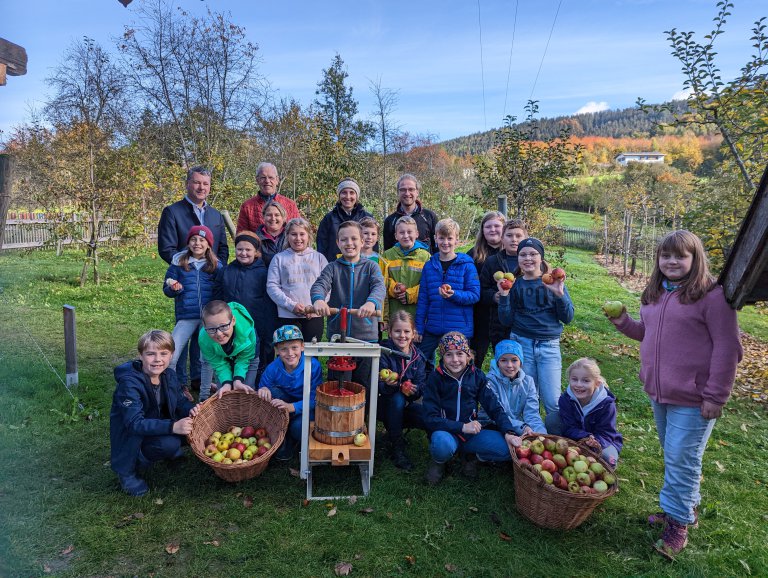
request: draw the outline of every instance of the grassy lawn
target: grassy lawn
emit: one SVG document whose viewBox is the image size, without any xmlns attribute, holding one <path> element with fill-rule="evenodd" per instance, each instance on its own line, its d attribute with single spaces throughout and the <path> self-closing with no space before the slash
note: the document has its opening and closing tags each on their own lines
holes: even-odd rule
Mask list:
<svg viewBox="0 0 768 578">
<path fill-rule="evenodd" d="M 175 470 L 159 464 L 146 476 L 152 492 L 138 499 L 123 495 L 109 466 L 108 416 L 113 388 L 112 368 L 133 356 L 137 337 L 150 327 L 173 328 L 172 303 L 160 291 L 165 264 L 143 249 L 129 256 L 117 251 L 100 287 L 77 288 L 81 254 L 69 251 L 59 258 L 48 252 L 3 254 L 0 263 L 0 439 L 0 576 L 333 576 L 336 563 L 351 562 L 353 576 L 710 576 L 763 575 L 768 567 L 768 491 L 764 459 L 768 445 L 768 421 L 763 407 L 740 399 L 730 402 L 716 427 L 705 456 L 701 528 L 691 532 L 689 546 L 675 563 L 668 563 L 650 551 L 658 532 L 646 526 L 645 517 L 657 509 L 662 477 L 662 459 L 648 401 L 638 381 L 638 346 L 617 333 L 599 311 L 604 299 L 622 299 L 636 315 L 639 300 L 616 283 L 583 251 L 567 251 L 568 286 L 576 306 L 576 321 L 566 329 L 563 341 L 564 366 L 579 356 L 595 356 L 618 399 L 619 425 L 626 442 L 619 470 L 620 491 L 580 527 L 565 534 L 536 528 L 516 513 L 510 468 L 483 468 L 476 484 L 453 474 L 435 489 L 421 483 L 428 456 L 425 435 L 416 431 L 409 433 L 410 453 L 417 466 L 412 474 L 401 473 L 378 451 L 371 495 L 352 504 L 345 500 L 304 504 L 305 483 L 274 463 L 261 477 L 236 485 L 225 483 L 192 457 Z M 85 409 L 80 412 L 47 362 L 63 377 L 62 304 L 76 306 L 80 384 L 75 393 Z M 355 491 L 359 478 L 355 469 L 320 468 L 318 490 L 328 495 Z M 766 336 L 766 316 L 749 312 L 749 330 Z M 180 546 L 174 555 L 165 550 L 170 543 Z"/>
<path fill-rule="evenodd" d="M 554 209 L 556 223 L 565 227 L 593 229 L 595 226 L 592 214 L 582 212 L 560 209 Z"/>
</svg>

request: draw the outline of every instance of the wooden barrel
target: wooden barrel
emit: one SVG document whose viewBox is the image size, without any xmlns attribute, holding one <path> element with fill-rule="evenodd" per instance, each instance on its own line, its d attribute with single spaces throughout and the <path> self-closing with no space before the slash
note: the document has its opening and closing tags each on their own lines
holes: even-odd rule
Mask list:
<svg viewBox="0 0 768 578">
<path fill-rule="evenodd" d="M 330 393 L 339 388 L 339 381 L 326 381 L 317 388 L 316 396 L 314 438 L 323 443 L 333 445 L 343 445 L 352 443 L 355 435 L 364 431 L 365 407 L 366 392 L 364 386 L 350 382 L 344 382 L 344 388 L 353 392 L 355 395 L 334 395 Z"/>
</svg>

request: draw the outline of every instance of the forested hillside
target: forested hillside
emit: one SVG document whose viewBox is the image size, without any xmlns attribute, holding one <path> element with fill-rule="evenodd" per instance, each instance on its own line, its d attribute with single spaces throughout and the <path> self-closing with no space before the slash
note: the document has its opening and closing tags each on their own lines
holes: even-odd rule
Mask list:
<svg viewBox="0 0 768 578">
<path fill-rule="evenodd" d="M 663 133 L 658 124 L 672 123 L 673 114 L 667 111 L 646 113 L 635 107 L 623 109 L 548 118 L 538 120 L 541 139 L 555 138 L 563 125 L 570 126 L 573 137 L 589 136 L 616 138 L 650 138 Z M 490 149 L 493 145 L 495 129 L 473 134 L 449 140 L 442 143 L 448 153 L 462 156 L 482 153 Z M 685 101 L 677 101 L 672 104 L 673 111 L 678 114 L 686 111 Z M 683 134 L 684 128 L 669 128 L 663 134 Z M 708 134 L 702 129 L 698 129 L 700 134 Z M 690 133 L 693 129 L 689 127 L 684 130 Z"/>
</svg>

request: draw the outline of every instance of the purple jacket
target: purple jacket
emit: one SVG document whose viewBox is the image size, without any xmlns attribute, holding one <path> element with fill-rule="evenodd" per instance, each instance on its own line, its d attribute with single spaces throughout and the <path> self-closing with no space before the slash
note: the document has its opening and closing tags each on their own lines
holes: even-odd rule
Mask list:
<svg viewBox="0 0 768 578">
<path fill-rule="evenodd" d="M 562 434 L 570 439 L 579 440 L 592 435 L 597 439 L 603 449 L 612 444 L 620 453 L 623 446 L 623 436 L 617 431 L 616 420 L 617 413 L 614 394 L 607 387 L 603 386 L 601 399 L 594 404 L 590 403 L 585 408 L 573 397 L 569 394 L 569 390 L 561 394 L 559 401 L 559 415 L 562 426 Z"/>
<path fill-rule="evenodd" d="M 612 321 L 619 331 L 628 337 L 640 341 L 640 379 L 647 394 L 656 402 L 699 408 L 704 400 L 722 407 L 728 399 L 733 385 L 737 365 L 742 357 L 743 351 L 741 346 L 736 312 L 726 302 L 722 287 L 718 285 L 697 302 L 685 305 L 680 303 L 676 292 L 665 292 L 656 303 L 641 306 L 639 322 L 626 315 Z"/>
</svg>

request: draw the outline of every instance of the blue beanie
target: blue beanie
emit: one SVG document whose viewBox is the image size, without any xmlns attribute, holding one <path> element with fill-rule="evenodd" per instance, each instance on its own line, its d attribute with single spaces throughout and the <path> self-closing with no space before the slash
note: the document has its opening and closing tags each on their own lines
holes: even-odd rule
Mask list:
<svg viewBox="0 0 768 578">
<path fill-rule="evenodd" d="M 503 340 L 496 345 L 495 350 L 495 360 L 498 366 L 500 358 L 506 354 L 516 355 L 522 364 L 524 361 L 522 347 L 518 342 L 506 339 L 508 340 Z"/>
<path fill-rule="evenodd" d="M 545 254 L 543 243 L 538 239 L 533 237 L 529 237 L 519 242 L 517 249 L 518 253 L 525 247 L 530 247 L 536 250 L 541 256 L 543 260 Z"/>
</svg>

